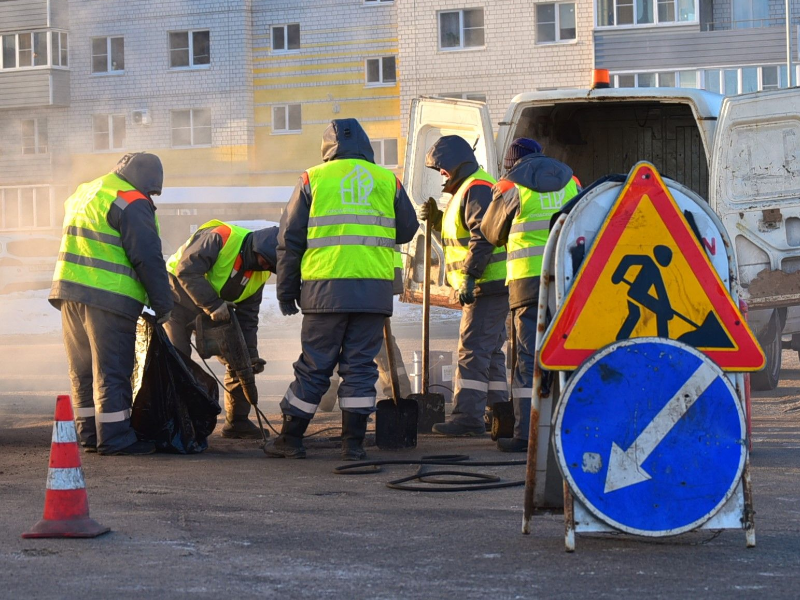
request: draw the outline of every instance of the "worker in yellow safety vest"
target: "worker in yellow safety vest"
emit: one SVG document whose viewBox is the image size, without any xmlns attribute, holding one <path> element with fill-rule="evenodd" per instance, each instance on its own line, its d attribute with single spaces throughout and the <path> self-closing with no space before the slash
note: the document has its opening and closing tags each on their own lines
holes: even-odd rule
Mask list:
<svg viewBox="0 0 800 600">
<path fill-rule="evenodd" d="M 66 200 L 62 240 L 48 300 L 61 311 L 63 336 L 72 387 L 72 401 L 79 440 L 85 451 L 108 455 L 144 455 L 156 451 L 153 443 L 138 440 L 130 424 L 132 401 L 131 375 L 133 371 L 137 320 L 145 304 L 154 311 L 159 323 L 166 322 L 173 307 L 161 245 L 158 222 L 152 197 L 162 192 L 163 166 L 157 155 L 142 152 L 124 155 L 113 172 L 82 185 Z"/>
<path fill-rule="evenodd" d="M 259 357 L 257 344 L 258 318 L 264 284 L 275 271 L 278 227 L 271 227 L 253 231 L 233 224 L 212 220 L 202 225 L 177 252 L 168 259 L 167 266 L 175 307 L 165 329 L 173 345 L 187 356 L 191 356 L 190 337 L 198 314 L 205 313 L 214 321 L 230 321 L 230 310 L 234 310 L 248 348 L 254 372 L 259 373 L 264 370 L 265 361 Z M 234 372 L 226 368 L 225 379 L 225 422 L 220 433 L 225 438 L 261 439 L 261 429 L 249 420 L 250 405 Z M 229 303 L 235 307 L 229 310 Z"/>
<path fill-rule="evenodd" d="M 409 242 L 419 227 L 411 202 L 393 172 L 375 164 L 371 141 L 356 119 L 336 119 L 323 132 L 322 151 L 323 163 L 305 171 L 300 177 L 281 219 L 278 250 L 277 296 L 284 316 L 304 312 L 301 333 L 302 354 L 294 364 L 294 379 L 281 401 L 283 424 L 281 433 L 265 451 L 268 456 L 278 458 L 305 458 L 303 436 L 329 386 L 332 372 L 337 363 L 341 382 L 338 393 L 342 417 L 342 459 L 359 460 L 366 456 L 363 446 L 368 417 L 375 411 L 377 370 L 374 360 L 381 346 L 384 320 L 392 314 L 395 267 L 395 245 Z"/>
<path fill-rule="evenodd" d="M 562 206 L 579 192 L 581 186 L 568 165 L 542 154 L 542 148 L 534 139 L 518 138 L 511 144 L 504 159 L 505 176 L 493 187 L 493 200 L 484 217 L 481 229 L 487 240 L 496 246 L 507 250 L 507 277 L 510 305 L 515 323 L 517 356 L 512 386 L 515 421 L 514 438 L 500 438 L 497 443 L 499 450 L 507 452 L 522 452 L 527 450 L 529 431 L 537 323 L 539 284 L 544 249 L 549 233 L 550 219 Z"/>
<path fill-rule="evenodd" d="M 491 201 L 494 178 L 480 167 L 468 142 L 459 136 L 451 135 L 440 138 L 430 149 L 426 157 L 426 166 L 439 172 L 445 179 L 443 192 L 452 196 L 443 212 L 432 198 L 419 208 L 418 217 L 440 231 L 445 255 L 446 279 L 463 307 L 460 328 L 457 371 L 454 384 L 454 407 L 450 420 L 433 426 L 434 433 L 453 437 L 485 434 L 484 413 L 487 405 L 508 401 L 507 378 L 503 348 L 506 340 L 505 324 L 509 309 L 506 283 L 506 253 L 504 248 L 496 248 L 484 238 L 480 231 L 481 222 Z"/>
</svg>

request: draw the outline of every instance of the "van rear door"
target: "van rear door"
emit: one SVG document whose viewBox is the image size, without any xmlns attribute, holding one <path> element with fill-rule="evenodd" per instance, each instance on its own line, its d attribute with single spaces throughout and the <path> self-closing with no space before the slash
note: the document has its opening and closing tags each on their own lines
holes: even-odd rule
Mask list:
<svg viewBox="0 0 800 600">
<path fill-rule="evenodd" d="M 725 99 L 719 117 L 712 155 L 710 201 L 734 241 L 744 298 L 752 308 L 763 308 L 800 305 L 800 88 L 739 96 Z"/>
<path fill-rule="evenodd" d="M 404 185 L 413 202 L 418 206 L 430 197 L 437 198 L 441 210 L 445 208 L 450 196 L 442 197 L 442 176 L 435 171 L 425 167 L 425 156 L 432 145 L 441 137 L 448 135 L 459 135 L 474 147 L 477 160 L 486 171 L 496 177 L 498 168 L 494 138 L 489 113 L 485 103 L 454 99 L 422 97 L 412 100 L 408 132 L 404 174 Z M 409 245 L 405 274 L 403 301 L 417 303 L 422 302 L 422 284 L 424 280 L 424 229 L 421 229 Z M 461 308 L 452 298 L 452 289 L 445 285 L 444 269 L 438 268 L 445 263 L 439 234 L 434 231 L 433 242 L 431 304 L 453 308 Z"/>
</svg>

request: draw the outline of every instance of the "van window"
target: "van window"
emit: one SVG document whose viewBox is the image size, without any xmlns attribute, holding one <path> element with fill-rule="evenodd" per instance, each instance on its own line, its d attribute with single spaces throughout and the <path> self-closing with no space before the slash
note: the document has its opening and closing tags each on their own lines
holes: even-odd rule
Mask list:
<svg viewBox="0 0 800 600">
<path fill-rule="evenodd" d="M 650 101 L 620 102 L 616 100 L 612 103 L 565 103 L 524 109 L 515 131 L 508 141 L 518 137 L 530 137 L 540 142 L 546 154 L 568 164 L 585 186 L 599 178 L 612 173 L 628 173 L 634 164 L 642 160 L 651 161 L 662 174 L 683 184 L 707 199 L 709 186 L 708 162 L 700 132 L 689 105 L 666 104 Z"/>
</svg>

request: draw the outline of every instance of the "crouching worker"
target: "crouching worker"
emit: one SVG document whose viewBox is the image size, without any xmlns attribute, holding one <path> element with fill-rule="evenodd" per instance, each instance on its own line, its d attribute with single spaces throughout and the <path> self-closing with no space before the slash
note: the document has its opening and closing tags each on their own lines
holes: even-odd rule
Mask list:
<svg viewBox="0 0 800 600">
<path fill-rule="evenodd" d="M 192 236 L 166 263 L 175 306 L 165 329 L 173 345 L 189 357 L 191 353 L 190 340 L 197 316 L 202 312 L 216 322 L 231 320 L 228 302 L 232 303 L 252 360 L 254 373 L 263 372 L 266 362 L 259 358 L 257 345 L 258 316 L 264 284 L 275 270 L 278 226 L 254 231 L 212 219 L 201 226 Z M 250 406 L 235 373 L 228 368 L 225 374 L 225 423 L 221 432 L 224 438 L 261 439 L 261 430 L 249 420 Z"/>
</svg>

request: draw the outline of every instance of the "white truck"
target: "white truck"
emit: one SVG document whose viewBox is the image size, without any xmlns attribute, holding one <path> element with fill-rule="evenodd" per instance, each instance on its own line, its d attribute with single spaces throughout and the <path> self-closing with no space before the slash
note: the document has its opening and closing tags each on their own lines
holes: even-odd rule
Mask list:
<svg viewBox="0 0 800 600">
<path fill-rule="evenodd" d="M 405 185 L 414 203 L 441 196 L 441 176 L 424 165 L 425 153 L 440 136 L 458 134 L 474 145 L 479 163 L 491 174 L 498 177 L 506 149 L 516 137 L 530 137 L 541 143 L 546 154 L 570 165 L 584 186 L 604 176 L 615 173 L 626 174 L 637 161 L 651 161 L 662 173 L 704 197 L 720 218 L 734 244 L 738 262 L 742 298 L 749 302 L 749 323 L 768 357 L 765 369 L 752 375 L 754 389 L 773 390 L 779 383 L 783 336 L 792 336 L 791 349 L 800 350 L 800 88 L 727 97 L 699 90 L 664 88 L 623 89 L 561 90 L 520 94 L 513 99 L 496 133 L 493 129 L 485 103 L 428 97 L 412 100 L 405 166 Z M 422 233 L 408 247 L 410 269 L 403 300 L 416 303 L 421 298 L 423 243 Z M 451 291 L 445 286 L 442 248 L 437 238 L 434 243 L 432 304 L 453 307 Z"/>
</svg>

